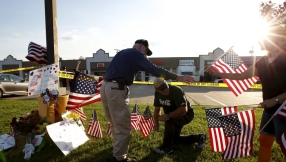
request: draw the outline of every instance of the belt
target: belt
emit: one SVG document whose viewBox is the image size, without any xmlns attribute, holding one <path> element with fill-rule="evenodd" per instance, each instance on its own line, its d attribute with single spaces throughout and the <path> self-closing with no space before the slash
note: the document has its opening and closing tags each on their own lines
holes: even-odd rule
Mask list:
<svg viewBox="0 0 286 162">
<path fill-rule="evenodd" d="M 114 82 L 118 83 L 118 79 L 114 78 L 112 79 L 103 79 L 107 82 Z"/>
<path fill-rule="evenodd" d="M 119 83 L 119 78 L 114 78 L 110 79 L 104 79 L 104 81 L 108 82 Z M 125 81 L 124 85 L 129 86 Z"/>
</svg>

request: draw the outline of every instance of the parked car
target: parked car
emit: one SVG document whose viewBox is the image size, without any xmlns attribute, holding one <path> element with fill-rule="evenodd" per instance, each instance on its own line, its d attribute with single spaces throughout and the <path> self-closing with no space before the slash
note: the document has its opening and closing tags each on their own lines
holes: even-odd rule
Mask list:
<svg viewBox="0 0 286 162">
<path fill-rule="evenodd" d="M 28 92 L 28 87 L 29 83 L 22 78 L 18 76 L 11 74 L 0 74 L 0 99 L 1 97 L 2 99 L 3 95 L 10 94 L 16 94 L 20 95 L 27 94 Z"/>
<path fill-rule="evenodd" d="M 224 83 L 223 79 L 216 79 L 215 78 L 214 83 Z"/>
</svg>

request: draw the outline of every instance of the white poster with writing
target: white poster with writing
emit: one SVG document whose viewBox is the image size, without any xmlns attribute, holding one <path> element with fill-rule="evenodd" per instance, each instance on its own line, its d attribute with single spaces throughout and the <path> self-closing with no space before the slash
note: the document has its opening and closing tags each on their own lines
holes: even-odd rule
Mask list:
<svg viewBox="0 0 286 162">
<path fill-rule="evenodd" d="M 29 79 L 28 96 L 44 93 L 47 88 L 50 90 L 58 90 L 58 86 L 59 82 L 58 75 L 60 69 L 59 68 L 59 63 L 55 63 L 55 64 L 48 65 L 44 67 L 34 70 L 30 71 L 29 74 Z"/>
<path fill-rule="evenodd" d="M 62 121 L 46 126 L 47 130 L 50 137 L 54 142 L 57 146 L 63 153 L 65 155 L 69 154 L 71 151 L 75 149 L 79 146 L 83 144 L 87 141 L 89 140 L 89 139 L 84 131 L 74 122 L 66 122 Z"/>
<path fill-rule="evenodd" d="M 0 151 L 8 149 L 14 146 L 15 144 L 15 140 L 13 136 L 6 134 L 4 134 L 0 136 Z"/>
</svg>

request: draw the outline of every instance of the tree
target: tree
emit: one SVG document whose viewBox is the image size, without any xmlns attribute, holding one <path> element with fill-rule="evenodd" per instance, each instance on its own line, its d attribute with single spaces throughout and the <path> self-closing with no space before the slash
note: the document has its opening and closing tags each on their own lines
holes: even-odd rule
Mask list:
<svg viewBox="0 0 286 162">
<path fill-rule="evenodd" d="M 85 60 L 85 57 L 81 56 L 80 55 L 79 60 Z"/>
</svg>

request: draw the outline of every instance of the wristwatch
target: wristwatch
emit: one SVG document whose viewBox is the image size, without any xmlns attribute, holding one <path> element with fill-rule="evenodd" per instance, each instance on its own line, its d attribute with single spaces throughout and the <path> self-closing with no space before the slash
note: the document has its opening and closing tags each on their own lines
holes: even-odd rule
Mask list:
<svg viewBox="0 0 286 162">
<path fill-rule="evenodd" d="M 276 95 L 275 100 L 278 104 L 279 102 L 279 100 Z"/>
<path fill-rule="evenodd" d="M 169 118 L 170 120 L 171 118 L 172 117 L 170 113 L 167 114 Z"/>
</svg>

